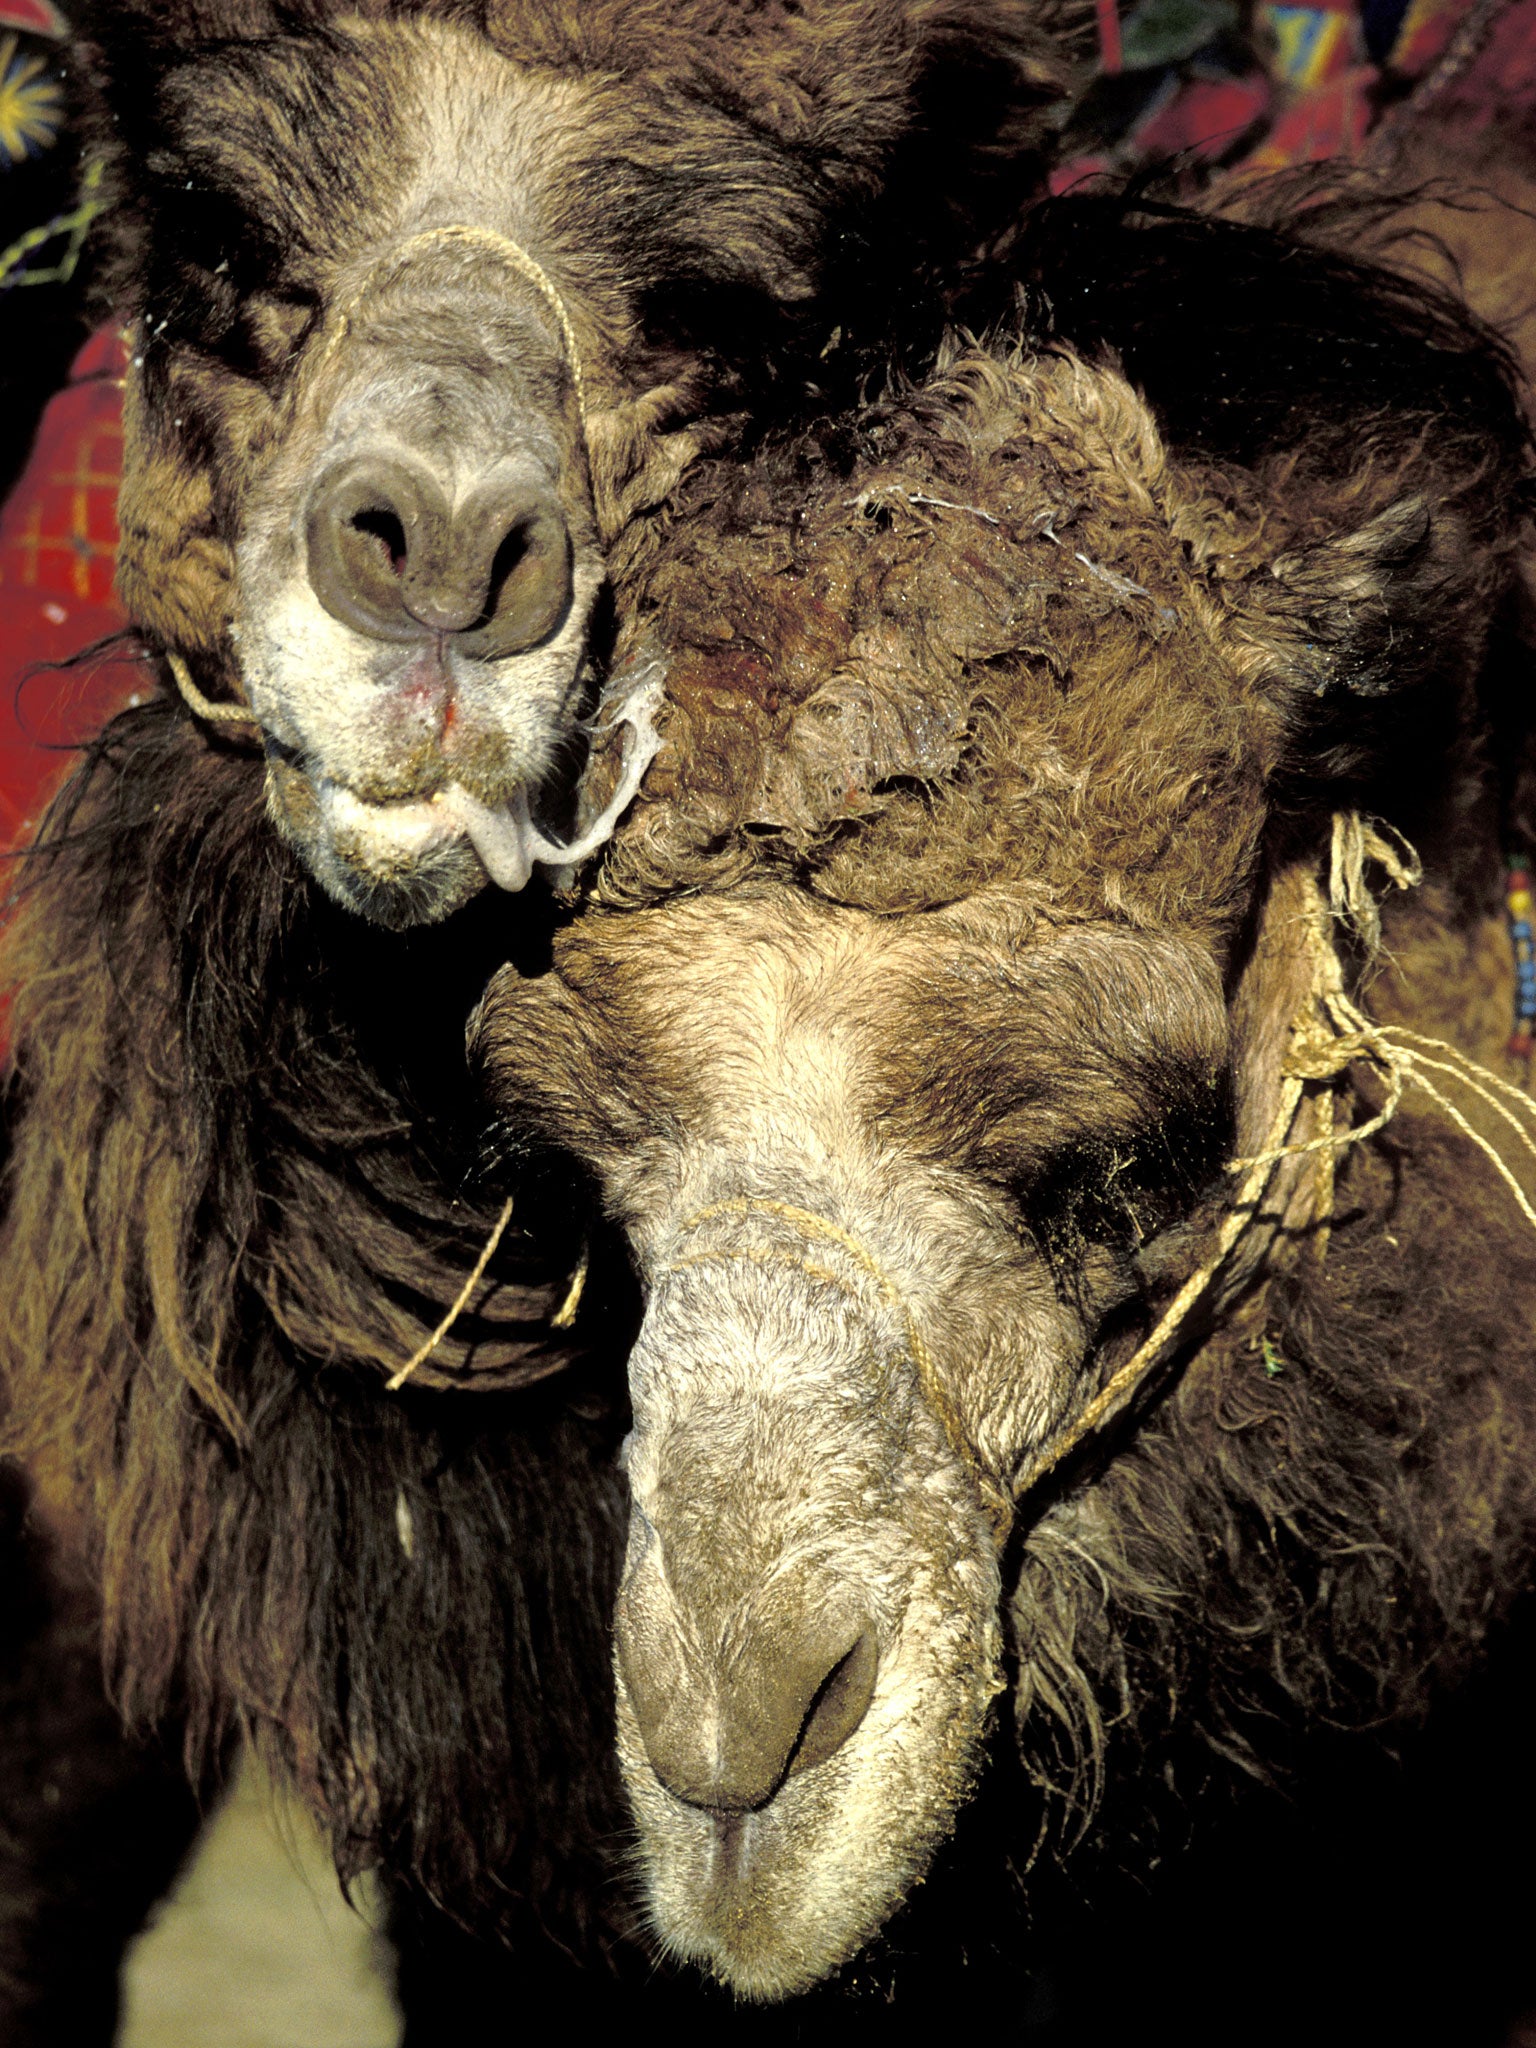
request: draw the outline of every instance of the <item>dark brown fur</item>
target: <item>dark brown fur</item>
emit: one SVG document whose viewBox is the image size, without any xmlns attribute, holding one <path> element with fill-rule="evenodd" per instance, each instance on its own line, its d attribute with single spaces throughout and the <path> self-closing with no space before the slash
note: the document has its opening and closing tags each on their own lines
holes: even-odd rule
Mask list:
<svg viewBox="0 0 1536 2048">
<path fill-rule="evenodd" d="M 32 863 L 7 970 L 16 990 L 15 1144 L 5 1238 L 7 1435 L 85 1515 L 124 1703 L 143 1716 L 183 1703 L 199 1736 L 245 1722 L 330 1814 L 348 1863 L 381 1854 L 466 1909 L 508 1883 L 567 1928 L 590 1918 L 606 1799 L 606 1617 L 620 1507 L 609 1455 L 622 1423 L 623 1289 L 601 1247 L 588 1319 L 568 1348 L 547 1332 L 590 1214 L 588 1193 L 522 1147 L 489 1173 L 456 1043 L 485 962 L 511 948 L 534 969 L 553 909 L 472 909 L 436 934 L 369 935 L 328 907 L 269 836 L 247 763 L 199 740 L 166 708 L 145 709 L 112 729 Z M 1496 369 L 1484 379 L 1485 412 L 1451 445 L 1384 411 L 1359 480 L 1329 493 L 1280 451 L 1251 470 L 1181 469 L 1177 484 L 1230 554 L 1253 623 L 1251 668 L 1218 736 L 1174 664 L 1194 578 L 1177 549 L 1123 556 L 1113 430 L 1091 460 L 1067 440 L 1019 451 L 1060 486 L 1059 543 L 878 497 L 894 482 L 1007 510 L 1006 470 L 981 461 L 995 365 L 766 455 L 748 479 L 702 475 L 634 614 L 679 659 L 678 717 L 731 715 L 719 772 L 697 751 L 689 795 L 661 780 L 598 885 L 616 903 L 768 869 L 834 899 L 892 911 L 954 896 L 977 867 L 1049 879 L 1042 910 L 1182 923 L 1240 969 L 1258 863 L 1290 856 L 1341 795 L 1370 802 L 1450 850 L 1442 761 L 1422 762 L 1424 738 L 1464 730 L 1486 606 L 1501 590 L 1526 474 L 1519 428 Z M 1081 1802 L 1098 1752 L 1093 1716 L 1129 1672 L 1156 1743 L 1163 1669 L 1198 1665 L 1212 1688 L 1201 1724 L 1224 1749 L 1271 1695 L 1267 1646 L 1294 1626 L 1292 1523 L 1308 1556 L 1339 1537 L 1338 1634 L 1393 1576 L 1423 1513 L 1401 1479 L 1428 1438 L 1417 1403 L 1446 1381 L 1406 1358 L 1397 1281 L 1366 1282 L 1363 1265 L 1326 1340 L 1302 1283 L 1276 1325 L 1281 1354 L 1318 1359 L 1263 1407 L 1242 1406 L 1249 1379 L 1198 1372 L 1110 1480 L 1126 1557 L 1107 1561 L 1109 1600 L 1042 1536 L 1023 1564 L 1038 1592 L 1039 1766 Z M 999 623 L 1021 597 L 1044 619 L 1031 684 L 1055 704 L 1074 662 L 1095 663 L 1127 694 L 1112 726 L 1083 707 L 1085 758 L 1113 743 L 1126 773 L 1103 790 L 1118 835 L 1083 833 L 1041 777 L 1037 841 L 999 833 L 986 781 L 985 662 L 1020 648 Z M 926 755 L 903 726 L 834 816 L 814 748 L 797 752 L 792 724 L 818 672 L 889 579 L 928 576 L 923 651 L 946 702 L 942 750 Z M 439 1360 L 448 1378 L 488 1356 L 514 1380 L 572 1360 L 554 1384 L 461 1407 L 429 1392 L 385 1398 L 376 1371 L 401 1361 L 452 1294 L 507 1184 L 527 1228 L 493 1269 L 498 1287 Z M 768 567 L 793 568 L 805 510 L 841 569 L 808 608 L 803 577 L 777 577 L 746 665 L 692 652 Z M 1476 1621 L 1463 1537 L 1451 1533 L 1418 1613 L 1421 1638 L 1469 1639 Z M 1265 1450 L 1275 1408 L 1337 1460 L 1339 1479 L 1278 1478 Z M 1496 1382 L 1458 1332 L 1475 1391 L 1440 1470 L 1459 1486 Z M 1225 1543 L 1231 1600 L 1198 1636 L 1188 1614 L 1207 1556 L 1195 1530 Z M 1500 1545 L 1522 1511 L 1510 1464 L 1483 1487 Z M 1307 1704 L 1322 1696 L 1326 1629 L 1283 1689 Z M 1490 360 L 1471 331 L 1441 327 L 1443 373 Z M 1215 1379 L 1243 1427 L 1213 1444 L 1201 1413 Z M 1150 792 L 1177 796 L 1189 840 L 1148 825 Z M 1498 1210 L 1456 1207 L 1513 1271 Z M 1231 808 L 1212 810 L 1189 763 L 1206 746 Z M 966 862 L 958 872 L 931 828 L 939 788 Z M 957 534 L 968 581 L 963 615 L 941 580 Z M 1373 1699 L 1386 1655 L 1364 1628 L 1356 1654 Z M 1383 1502 L 1400 1517 L 1380 1552 L 1357 1539 Z M 1127 597 L 1077 563 L 1077 551 L 1153 593 Z M 767 760 L 790 800 L 772 813 L 757 803 Z M 1340 268 L 1332 288 L 1354 308 L 1373 282 Z M 1286 806 L 1264 821 L 1260 789 L 1283 771 Z M 418 1535 L 414 1564 L 396 1534 L 402 1490 Z M 1385 1343 L 1381 1409 L 1359 1418 Z M 1418 496 L 1427 521 L 1391 511 Z"/>
<path fill-rule="evenodd" d="M 35 871 L 52 906 L 26 943 L 77 949 L 72 971 L 39 975 L 17 1009 L 18 1065 L 8 1256 L 52 1281 L 14 1306 L 8 1416 L 36 1447 L 54 1506 L 85 1514 L 121 1708 L 135 1722 L 184 1708 L 194 1757 L 221 1743 L 232 1715 L 278 1751 L 333 1823 L 344 1864 L 379 1853 L 446 1890 L 440 1819 L 474 1812 L 493 1825 L 473 1854 L 486 1878 L 531 1857 L 524 1893 L 592 1901 L 591 1871 L 575 1879 L 604 1797 L 605 1703 L 586 1675 L 601 1666 L 615 1497 L 612 1397 L 570 1368 L 605 1319 L 601 1280 L 571 1341 L 551 1341 L 548 1324 L 581 1246 L 580 1195 L 525 1179 L 497 1280 L 424 1378 L 488 1366 L 484 1384 L 517 1386 L 564 1367 L 558 1391 L 442 1409 L 420 1391 L 380 1400 L 356 1364 L 399 1365 L 451 1294 L 493 1206 L 480 1176 L 448 991 L 454 944 L 429 943 L 404 987 L 398 951 L 324 904 L 269 833 L 244 759 L 209 753 L 168 707 L 150 707 L 114 727 Z M 490 1716 L 470 1739 L 450 1741 L 429 1696 L 451 1671 L 452 1718 Z M 90 1442 L 112 1447 L 105 1494 L 81 1458 Z M 96 1354 L 97 1370 L 33 1375 L 34 1364 Z M 395 1526 L 402 1501 L 418 1534 L 409 1560 Z M 382 1729 L 375 1705 L 389 1696 L 400 1709 Z"/>
<path fill-rule="evenodd" d="M 1326 415 L 1310 449 L 1245 465 L 1169 462 L 1129 391 L 1074 362 L 970 356 L 852 432 L 771 450 L 748 472 L 693 477 L 633 617 L 671 658 L 669 750 L 592 879 L 590 912 L 556 938 L 552 978 L 503 977 L 487 1006 L 482 1049 L 510 1125 L 571 1145 L 665 1248 L 668 1193 L 742 1128 L 773 1147 L 773 1056 L 754 1124 L 755 1053 L 791 1024 L 759 994 L 758 956 L 818 959 L 818 930 L 842 931 L 849 990 L 807 968 L 794 1002 L 842 1051 L 828 1066 L 851 1126 L 1013 1205 L 1019 1231 L 1049 1245 L 1063 1299 L 1084 1319 L 1090 1389 L 1194 1261 L 1224 1184 L 1205 1177 L 1231 1143 L 1206 1073 L 1197 960 L 1232 1002 L 1231 1092 L 1239 1153 L 1263 1138 L 1278 1051 L 1300 998 L 1296 880 L 1326 860 L 1328 815 L 1362 803 L 1417 839 L 1432 863 L 1427 904 L 1405 916 L 1392 1005 L 1410 1021 L 1441 1004 L 1432 950 L 1478 924 L 1468 887 L 1498 873 L 1478 691 L 1499 619 L 1518 603 L 1530 455 L 1519 410 L 1492 354 L 1446 372 L 1489 379 L 1481 429 L 1441 436 L 1410 404 L 1354 420 L 1348 469 L 1329 463 Z M 1324 1243 L 1302 1204 L 1260 1267 L 1248 1252 L 1201 1314 L 1172 1398 L 1072 1463 L 1029 1502 L 1010 1596 L 1023 1765 L 1074 1831 L 1099 1811 L 1106 1778 L 1134 1804 L 1225 1767 L 1282 1776 L 1302 1729 L 1405 1728 L 1461 1677 L 1527 1580 L 1536 1525 L 1535 1249 L 1513 1201 L 1463 1138 L 1411 1110 L 1345 1165 Z M 1134 939 L 1173 941 L 1158 975 L 1137 971 Z M 1403 286 L 1416 318 L 1457 321 Z M 697 895 L 715 903 L 722 937 L 703 933 Z"/>
</svg>

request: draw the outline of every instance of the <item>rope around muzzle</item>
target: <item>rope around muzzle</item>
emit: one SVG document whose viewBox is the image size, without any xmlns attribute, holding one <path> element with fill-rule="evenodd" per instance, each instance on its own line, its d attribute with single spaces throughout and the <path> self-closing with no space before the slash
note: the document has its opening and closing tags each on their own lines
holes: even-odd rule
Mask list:
<svg viewBox="0 0 1536 2048">
<path fill-rule="evenodd" d="M 989 1517 L 1001 1530 L 1011 1514 L 1011 1502 L 981 1463 L 905 1296 L 880 1261 L 854 1233 L 813 1211 L 783 1201 L 753 1197 L 730 1197 L 708 1205 L 682 1220 L 679 1236 L 721 1216 L 765 1214 L 786 1222 L 809 1237 L 839 1246 L 873 1284 L 888 1308 L 901 1320 L 907 1349 L 925 1399 L 956 1456 L 979 1484 Z M 664 1273 L 711 1263 L 734 1262 L 791 1267 L 847 1293 L 846 1279 L 831 1268 L 814 1263 L 794 1251 L 775 1247 L 714 1248 L 668 1261 Z"/>
<path fill-rule="evenodd" d="M 449 243 L 475 248 L 498 258 L 538 291 L 555 320 L 560 335 L 584 441 L 590 438 L 583 365 L 575 328 L 564 299 L 546 271 L 522 244 L 494 229 L 470 223 L 453 223 L 420 232 L 374 259 L 349 299 L 329 316 L 316 360 L 317 369 L 327 363 L 344 341 L 358 307 L 377 283 L 380 273 L 403 262 L 427 247 Z M 248 725 L 262 732 L 261 722 L 250 708 L 240 703 L 210 700 L 198 688 L 182 655 L 167 648 L 165 658 L 182 697 L 197 718 L 214 725 Z"/>
<path fill-rule="evenodd" d="M 477 249 L 500 260 L 538 291 L 555 320 L 562 341 L 584 437 L 588 429 L 583 365 L 575 328 L 564 299 L 546 271 L 522 244 L 492 228 L 471 223 L 454 223 L 418 232 L 374 259 L 349 299 L 329 317 L 326 336 L 317 358 L 317 367 L 323 365 L 343 342 L 358 307 L 377 283 L 380 274 L 407 261 L 412 255 L 435 245 L 454 244 Z"/>
<path fill-rule="evenodd" d="M 1170 1353 L 1194 1310 L 1256 1218 L 1275 1168 L 1283 1159 L 1312 1157 L 1320 1177 L 1314 1215 L 1324 1247 L 1332 1213 L 1336 1155 L 1376 1134 L 1394 1118 L 1408 1086 L 1417 1086 L 1488 1159 L 1536 1233 L 1536 1211 L 1497 1148 L 1475 1128 L 1428 1075 L 1447 1074 L 1476 1095 L 1506 1123 L 1536 1162 L 1536 1102 L 1444 1041 L 1372 1020 L 1346 993 L 1333 927 L 1343 924 L 1371 957 L 1380 947 L 1380 916 L 1364 872 L 1374 862 L 1400 890 L 1417 886 L 1423 872 L 1411 847 L 1393 842 L 1356 812 L 1334 817 L 1327 900 L 1313 878 L 1307 880 L 1303 930 L 1311 971 L 1309 991 L 1292 1023 L 1276 1110 L 1259 1153 L 1230 1161 L 1226 1171 L 1245 1175 L 1222 1220 L 1210 1253 L 1179 1289 L 1146 1339 L 1094 1396 L 1054 1434 L 1006 1490 L 983 1466 L 904 1293 L 868 1247 L 849 1230 L 797 1205 L 763 1198 L 734 1197 L 706 1206 L 683 1221 L 683 1233 L 722 1215 L 768 1214 L 844 1251 L 899 1318 L 924 1397 L 956 1455 L 977 1482 L 1000 1540 L 1006 1531 L 1015 1503 L 1124 1408 Z M 791 1250 L 772 1247 L 706 1250 L 670 1262 L 664 1272 L 720 1261 L 786 1265 L 846 1292 L 844 1276 Z M 1332 1091 L 1356 1063 L 1372 1067 L 1386 1086 L 1382 1107 L 1360 1124 L 1336 1129 Z M 510 1216 L 510 1201 L 460 1296 L 432 1336 L 388 1384 L 398 1388 L 446 1336 L 484 1272 Z M 1295 1144 L 1288 1139 L 1309 1090 L 1319 1111 L 1320 1135 Z M 557 1325 L 569 1322 L 587 1272 L 585 1247 Z"/>
</svg>

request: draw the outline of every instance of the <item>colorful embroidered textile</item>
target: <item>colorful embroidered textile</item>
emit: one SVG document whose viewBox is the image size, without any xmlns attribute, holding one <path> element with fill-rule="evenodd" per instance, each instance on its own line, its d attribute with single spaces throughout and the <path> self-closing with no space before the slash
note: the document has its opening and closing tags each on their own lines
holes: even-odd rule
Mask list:
<svg viewBox="0 0 1536 2048">
<path fill-rule="evenodd" d="M 121 343 L 113 331 L 92 338 L 74 365 L 70 382 L 45 411 L 31 459 L 0 519 L 0 848 L 28 840 L 46 797 L 70 764 L 73 748 L 147 683 L 142 665 L 118 653 L 63 669 L 42 665 L 63 662 L 125 625 L 112 587 L 117 535 L 115 504 L 121 461 Z"/>
<path fill-rule="evenodd" d="M 1312 4 L 1259 0 L 1241 33 L 1230 0 L 1139 0 L 1132 9 L 1100 11 L 1101 74 L 1069 128 L 1067 154 L 1052 183 L 1060 191 L 1098 172 L 1126 173 L 1168 157 L 1181 157 L 1195 176 L 1212 165 L 1265 171 L 1357 151 L 1383 116 L 1396 119 L 1424 93 L 1473 128 L 1494 119 L 1496 110 L 1536 121 L 1536 7 L 1528 0 L 1312 0 Z M 1456 87 L 1441 89 L 1440 70 L 1455 72 Z"/>
</svg>

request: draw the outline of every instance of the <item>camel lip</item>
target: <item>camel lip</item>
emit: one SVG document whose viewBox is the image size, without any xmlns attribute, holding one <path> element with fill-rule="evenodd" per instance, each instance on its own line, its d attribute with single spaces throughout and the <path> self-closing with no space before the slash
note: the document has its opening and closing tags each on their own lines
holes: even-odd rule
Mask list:
<svg viewBox="0 0 1536 2048">
<path fill-rule="evenodd" d="M 760 1831 L 754 1825 L 757 1816 L 751 1812 L 733 1812 L 715 1811 L 710 1814 L 714 1836 L 711 1857 L 711 1888 L 720 1892 L 723 1902 L 728 1904 L 734 1891 L 750 1881 L 757 1835 Z"/>
<path fill-rule="evenodd" d="M 605 807 L 571 840 L 552 839 L 533 817 L 530 784 L 518 781 L 495 804 L 487 804 L 463 783 L 452 779 L 425 795 L 371 802 L 342 781 L 311 769 L 308 773 L 323 827 L 337 853 L 346 839 L 359 848 L 364 865 L 396 867 L 467 839 L 491 883 L 512 894 L 524 889 L 536 865 L 551 869 L 558 887 L 568 885 L 578 864 L 609 841 L 663 741 L 654 719 L 662 696 L 662 673 L 654 664 L 644 665 L 613 712 L 623 729 L 622 771 Z"/>
<path fill-rule="evenodd" d="M 332 837 L 357 835 L 371 841 L 389 842 L 396 853 L 423 852 L 444 841 L 463 836 L 463 826 L 444 805 L 443 787 L 424 795 L 378 800 L 363 796 L 344 783 L 319 773 L 310 775 L 322 816 Z"/>
<path fill-rule="evenodd" d="M 321 817 L 334 846 L 348 841 L 357 846 L 368 866 L 397 866 L 402 862 L 419 860 L 447 846 L 467 840 L 490 881 L 511 894 L 523 889 L 539 861 L 559 860 L 562 851 L 544 836 L 532 821 L 527 789 L 519 784 L 496 806 L 487 805 L 454 780 L 425 796 L 373 803 L 338 781 L 316 778 L 316 790 Z"/>
</svg>

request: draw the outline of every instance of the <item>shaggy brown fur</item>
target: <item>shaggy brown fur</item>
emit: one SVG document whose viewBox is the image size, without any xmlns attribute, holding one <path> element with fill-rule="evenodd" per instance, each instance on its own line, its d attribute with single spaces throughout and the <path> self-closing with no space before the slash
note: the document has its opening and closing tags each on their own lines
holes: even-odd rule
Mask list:
<svg viewBox="0 0 1536 2048">
<path fill-rule="evenodd" d="M 489 1176 L 456 1041 L 486 963 L 509 949 L 535 967 L 553 909 L 478 907 L 435 934 L 371 935 L 329 908 L 269 836 L 249 764 L 206 745 L 163 707 L 114 726 L 35 858 L 7 969 L 16 995 L 15 1144 L 3 1251 L 8 1440 L 63 1483 L 86 1519 L 124 1701 L 143 1716 L 183 1703 L 203 1736 L 237 1718 L 256 1727 L 334 1821 L 343 1857 L 412 1868 L 465 1911 L 509 1885 L 568 1929 L 594 1908 L 594 1836 L 607 1826 L 605 1627 L 621 1510 L 609 1453 L 624 1420 L 615 1374 L 629 1307 L 604 1249 L 573 1341 L 549 1334 L 592 1204 L 569 1170 L 520 1151 Z M 1524 475 L 1517 430 L 1496 364 L 1447 310 L 1426 309 L 1407 345 L 1423 403 L 1379 415 L 1363 480 L 1332 497 L 1285 455 L 1301 424 L 1274 425 L 1268 468 L 1198 472 L 1189 547 L 1231 561 L 1238 612 L 1253 621 L 1245 696 L 1186 699 L 1177 653 L 1198 632 L 1199 606 L 1181 544 L 1128 551 L 1121 535 L 1144 508 L 1141 416 L 1119 395 L 1081 448 L 1045 429 L 1007 461 L 1006 368 L 986 359 L 811 441 L 771 448 L 749 478 L 702 474 L 636 616 L 675 651 L 679 719 L 730 711 L 727 773 L 695 748 L 694 796 L 642 812 L 598 887 L 627 904 L 757 867 L 884 911 L 954 894 L 927 793 L 942 786 L 968 863 L 1001 864 L 1025 884 L 1044 848 L 1060 913 L 1177 917 L 1240 957 L 1262 778 L 1283 769 L 1293 797 L 1266 842 L 1270 858 L 1343 795 L 1415 792 L 1400 821 L 1424 837 L 1445 791 L 1439 736 L 1455 729 Z M 1074 764 L 1041 767 L 1034 839 L 999 841 L 981 749 L 994 655 L 1021 647 L 1013 606 L 1042 651 L 1023 685 L 1075 719 L 1070 662 L 1105 663 L 1159 772 L 1127 771 L 1123 815 L 1145 833 L 1149 790 L 1188 820 L 1228 821 L 1197 858 L 1174 830 L 1151 863 L 1144 840 L 1086 841 L 1063 798 Z M 592 1353 L 554 1384 L 462 1407 L 425 1392 L 384 1401 L 373 1368 L 401 1361 L 452 1294 L 507 1185 L 516 1187 L 518 1231 L 493 1269 L 496 1289 L 436 1361 L 453 1380 L 488 1359 L 512 1381 Z M 879 636 L 905 580 L 937 597 L 918 646 L 934 677 L 935 717 L 924 729 L 842 675 L 850 621 Z M 1320 275 L 1314 306 L 1396 337 L 1403 296 L 1346 265 L 1315 265 L 1253 231 L 1290 278 Z M 811 702 L 870 714 L 854 778 L 832 804 Z M 1096 1671 L 1123 1654 L 1055 1560 L 1064 1593 L 1063 1660 Z M 894 493 L 961 499 L 1002 520 L 1026 483 L 1062 508 L 1049 539 Z M 749 600 L 767 622 L 746 650 L 700 651 L 706 621 Z M 1178 1612 L 1180 1565 L 1128 1569 L 1156 1616 Z M 1211 809 L 1191 762 L 1245 763 L 1229 808 Z M 1252 1589 L 1279 1615 L 1278 1551 L 1256 1545 Z M 1325 394 L 1334 332 L 1319 316 L 1308 377 Z M 1067 1739 L 1084 1724 L 1081 1696 L 1057 1681 Z M 1453 392 L 1463 432 L 1424 437 Z M 1154 280 L 1123 335 L 1154 325 Z M 1079 734 L 1089 753 L 1106 736 L 1089 703 Z M 1392 515 L 1406 494 L 1423 496 L 1433 517 Z M 1195 408 L 1167 369 L 1169 412 Z M 1236 326 L 1232 388 L 1250 336 Z M 964 607 L 943 565 L 963 563 Z M 416 1556 L 398 1534 L 403 1497 Z"/>
<path fill-rule="evenodd" d="M 1062 402 L 1017 403 L 1006 367 L 974 355 L 869 417 L 837 447 L 793 443 L 744 473 L 713 469 L 692 480 L 622 646 L 669 650 L 670 747 L 596 886 L 603 901 L 627 904 L 768 869 L 791 872 L 828 896 L 885 913 L 921 909 L 1005 880 L 1030 889 L 1061 918 L 1112 914 L 1159 928 L 1193 919 L 1204 938 L 1225 929 L 1247 896 L 1254 778 L 1332 774 L 1323 797 L 1342 795 L 1349 748 L 1368 804 L 1370 699 L 1391 692 L 1393 721 L 1435 715 L 1431 685 L 1465 677 L 1464 646 L 1482 657 L 1481 620 L 1508 584 L 1508 547 L 1488 493 L 1519 489 L 1518 473 L 1442 451 L 1455 490 L 1427 504 L 1417 424 L 1393 417 L 1358 429 L 1359 459 L 1345 476 L 1216 472 L 1203 499 L 1182 500 L 1128 390 L 1064 368 L 1044 378 Z M 1242 623 L 1251 696 L 1241 711 L 1194 681 L 1213 611 L 1189 565 L 1213 578 Z M 1107 718 L 1139 743 L 1125 765 L 1104 766 Z M 1104 689 L 1079 697 L 1069 679 L 1091 665 Z M 1151 862 L 1145 836 L 1153 820 L 1167 858 Z M 1314 767 L 1319 723 L 1328 731 L 1329 757 Z M 1173 496 L 1163 529 L 1147 517 Z M 1026 652 L 1039 666 L 1012 679 Z"/>
<path fill-rule="evenodd" d="M 209 751 L 166 705 L 118 721 L 34 864 L 41 891 L 17 945 L 46 948 L 54 970 L 35 973 L 16 1013 L 21 1117 L 12 1161 L 6 1261 L 48 1281 L 15 1297 L 8 1337 L 8 1430 L 28 1437 L 54 1506 L 86 1518 L 120 1704 L 134 1721 L 184 1707 L 194 1757 L 222 1741 L 231 1712 L 265 1730 L 335 1829 L 343 1863 L 386 1853 L 436 1890 L 466 1885 L 445 1867 L 441 1821 L 469 1813 L 487 1893 L 526 1856 L 520 1889 L 551 1904 L 573 1884 L 585 1917 L 594 1878 L 561 1869 L 601 1828 L 606 1705 L 585 1674 L 601 1664 L 615 1500 L 612 1400 L 572 1364 L 610 1319 L 600 1278 L 567 1338 L 548 1328 L 583 1244 L 580 1190 L 526 1169 L 495 1281 L 422 1376 L 426 1385 L 522 1386 L 564 1368 L 558 1391 L 443 1409 L 420 1391 L 382 1401 L 357 1365 L 398 1366 L 451 1297 L 496 1205 L 480 1173 L 459 1046 L 472 981 L 452 1000 L 463 921 L 446 944 L 384 943 L 316 897 L 266 826 L 248 762 Z M 88 1442 L 114 1446 L 106 1489 L 81 1460 Z M 44 1361 L 94 1357 L 96 1370 L 52 1372 Z"/>
<path fill-rule="evenodd" d="M 129 3 L 86 9 L 83 63 L 114 196 L 112 273 L 121 312 L 142 324 L 143 377 L 127 419 L 121 583 L 134 619 L 167 644 L 224 658 L 231 548 L 251 467 L 287 427 L 282 406 L 301 352 L 330 305 L 338 267 L 390 229 L 390 206 L 426 140 L 404 127 L 419 23 L 469 28 L 539 88 L 576 84 L 594 97 L 559 160 L 524 164 L 519 233 L 563 289 L 582 340 L 591 403 L 593 480 L 609 542 L 665 493 L 701 441 L 787 405 L 818 405 L 909 317 L 931 335 L 957 268 L 1016 217 L 1038 178 L 1041 149 L 1089 16 L 1069 1 L 977 6 L 966 0 L 823 0 L 802 9 L 713 0 L 690 4 L 595 4 L 250 5 L 238 0 Z M 524 154 L 549 154 L 537 127 Z"/>
</svg>

